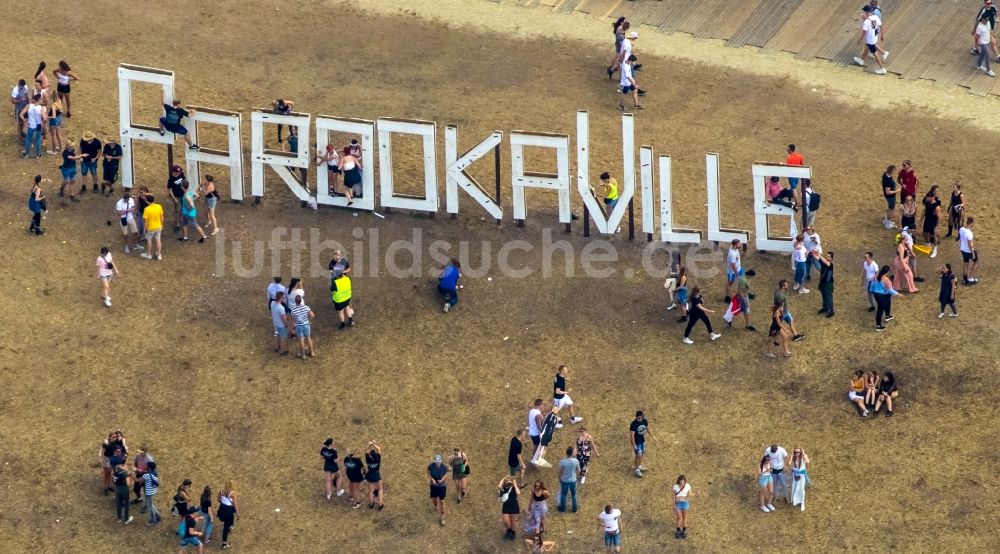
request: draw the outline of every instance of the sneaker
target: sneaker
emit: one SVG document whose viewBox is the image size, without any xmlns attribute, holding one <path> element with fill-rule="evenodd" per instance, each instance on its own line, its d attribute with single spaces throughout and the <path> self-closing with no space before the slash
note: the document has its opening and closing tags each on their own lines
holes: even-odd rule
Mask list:
<svg viewBox="0 0 1000 554">
<path fill-rule="evenodd" d="M 326 499 L 329 501 L 330 499 L 331 501 L 332 495 L 331 493 L 327 493 L 326 495 Z"/>
<path fill-rule="evenodd" d="M 163 259 L 162 258 L 161 254 L 156 254 L 155 257 L 155 259 L 159 261 Z"/>
<path fill-rule="evenodd" d="M 580 416 L 575 416 L 570 419 L 570 423 L 573 424 L 577 424 L 583 421 L 583 418 Z"/>
<path fill-rule="evenodd" d="M 937 319 L 944 319 L 942 318 L 946 315 L 944 314 L 946 313 L 942 312 L 938 314 Z"/>
<path fill-rule="evenodd" d="M 987 72 L 986 70 L 986 75 L 990 76 L 991 77 L 995 77 L 996 75 L 996 73 L 992 70 L 988 70 Z"/>
<path fill-rule="evenodd" d="M 124 253 L 126 254 L 130 254 L 131 252 L 130 247 L 126 245 L 124 248 Z"/>
<path fill-rule="evenodd" d="M 732 300 L 732 297 L 728 295 L 727 294 L 724 298 L 724 303 L 726 304 L 730 304 Z"/>
<path fill-rule="evenodd" d="M 536 465 L 543 467 L 549 468 L 553 468 L 552 464 L 540 457 L 536 463 Z"/>
<path fill-rule="evenodd" d="M 450 303 L 445 303 L 443 307 L 443 311 L 444 313 L 448 313 L 449 311 L 451 306 Z"/>
<path fill-rule="evenodd" d="M 798 334 L 794 335 L 792 338 L 793 341 L 797 342 L 805 339 L 805 335 L 801 333 Z"/>
<path fill-rule="evenodd" d="M 934 246 L 930 255 L 931 258 L 935 258 L 937 255 L 938 251 L 938 247 L 936 246 Z"/>
<path fill-rule="evenodd" d="M 165 136 L 165 130 L 161 129 L 158 130 L 160 136 Z"/>
<path fill-rule="evenodd" d="M 771 511 L 767 506 L 761 505 L 760 508 L 760 510 L 766 513 L 768 513 Z"/>
<path fill-rule="evenodd" d="M 975 48 L 971 48 L 973 49 L 970 49 L 970 54 L 973 55 L 978 55 L 979 53 Z"/>
<path fill-rule="evenodd" d="M 756 328 L 752 325 L 746 325 L 746 330 L 753 332 L 757 331 L 756 330 Z"/>
<path fill-rule="evenodd" d="M 681 316 L 675 321 L 678 323 L 682 323 L 687 322 L 688 318 L 687 316 Z"/>
<path fill-rule="evenodd" d="M 130 515 L 127 520 L 122 523 L 126 525 L 130 523 L 134 520 L 134 516 L 132 516 Z"/>
<path fill-rule="evenodd" d="M 133 248 L 138 251 L 143 252 L 145 251 L 145 247 L 141 245 L 137 245 L 133 247 Z"/>
<path fill-rule="evenodd" d="M 181 242 L 185 242 L 189 241 L 189 238 L 187 237 L 178 237 L 177 240 Z"/>
<path fill-rule="evenodd" d="M 861 417 L 864 418 L 865 418 L 869 417 L 870 413 L 867 409 L 861 413 Z"/>
<path fill-rule="evenodd" d="M 766 505 L 769 510 L 774 511 L 776 511 L 776 508 L 770 503 Z"/>
<path fill-rule="evenodd" d="M 952 313 L 948 315 L 950 316 L 948 317 L 958 317 L 959 314 L 957 313 Z"/>
<path fill-rule="evenodd" d="M 105 306 L 110 308 L 112 305 L 110 297 L 104 297 L 103 302 Z"/>
<path fill-rule="evenodd" d="M 634 471 L 634 475 L 639 478 L 645 477 L 643 475 L 643 474 L 640 469 L 635 469 Z"/>
<path fill-rule="evenodd" d="M 798 293 L 801 294 L 807 294 L 811 291 L 809 289 L 802 287 L 798 289 Z"/>
<path fill-rule="evenodd" d="M 800 287 L 801 286 L 797 283 L 796 283 L 792 285 L 792 290 L 798 290 Z"/>
<path fill-rule="evenodd" d="M 207 237 L 208 236 L 201 236 L 203 237 L 199 238 L 197 242 L 200 243 L 204 243 Z"/>
<path fill-rule="evenodd" d="M 609 80 L 613 79 L 614 68 L 610 67 L 606 69 L 606 70 Z"/>
<path fill-rule="evenodd" d="M 868 309 L 868 312 L 874 312 L 876 309 L 876 307 L 872 306 L 871 305 Z"/>
<path fill-rule="evenodd" d="M 883 75 L 887 74 L 887 70 L 884 68 L 880 68 L 874 71 L 874 73 L 878 75 Z"/>
<path fill-rule="evenodd" d="M 675 309 L 677 306 L 677 304 L 675 303 L 671 303 L 666 309 L 669 311 Z"/>
<path fill-rule="evenodd" d="M 713 341 L 718 340 L 722 335 L 718 333 L 712 333 L 710 336 L 710 340 Z"/>
<path fill-rule="evenodd" d="M 771 352 L 766 352 L 765 356 L 769 358 L 775 358 L 777 357 L 775 353 Z"/>
<path fill-rule="evenodd" d="M 557 423 L 555 426 L 556 429 L 560 429 L 564 427 L 565 426 L 561 423 Z"/>
<path fill-rule="evenodd" d="M 694 344 L 694 341 L 687 337 L 684 337 L 682 340 L 683 343 L 689 345 Z"/>
<path fill-rule="evenodd" d="M 339 497 L 343 495 L 345 491 L 344 489 L 339 489 L 336 494 Z"/>
<path fill-rule="evenodd" d="M 882 55 L 883 62 L 885 62 L 890 54 L 890 52 L 888 51 L 884 51 Z"/>
<path fill-rule="evenodd" d="M 195 144 L 193 144 L 189 146 L 190 151 L 191 150 L 199 150 L 199 145 Z"/>
<path fill-rule="evenodd" d="M 883 325 L 879 325 L 875 327 L 875 331 L 877 332 L 881 332 L 885 331 L 886 327 Z"/>
<path fill-rule="evenodd" d="M 865 65 L 864 61 L 859 57 L 855 56 L 853 59 L 854 63 L 860 66 L 864 67 Z"/>
<path fill-rule="evenodd" d="M 582 476 L 580 480 L 580 483 L 581 485 L 585 483 L 586 479 L 586 476 Z"/>
<path fill-rule="evenodd" d="M 889 322 L 893 320 L 894 318 L 894 316 L 890 315 L 885 317 L 885 322 Z"/>
<path fill-rule="evenodd" d="M 980 65 L 975 68 L 980 71 L 984 71 L 985 73 L 986 69 L 985 66 Z"/>
</svg>

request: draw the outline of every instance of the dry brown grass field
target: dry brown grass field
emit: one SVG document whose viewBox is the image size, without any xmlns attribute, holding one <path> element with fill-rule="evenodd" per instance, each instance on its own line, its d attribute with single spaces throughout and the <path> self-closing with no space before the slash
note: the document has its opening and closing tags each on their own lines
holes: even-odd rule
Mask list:
<svg viewBox="0 0 1000 554">
<path fill-rule="evenodd" d="M 4 550 L 54 552 L 169 551 L 177 546 L 168 498 L 185 477 L 218 490 L 226 478 L 235 479 L 243 515 L 232 538 L 236 550 L 250 552 L 512 552 L 524 547 L 503 540 L 495 484 L 504 474 L 507 443 L 534 397 L 550 398 L 553 368 L 562 362 L 573 368 L 573 396 L 603 455 L 593 461 L 578 515 L 552 513 L 546 525 L 560 552 L 603 552 L 596 514 L 610 501 L 624 511 L 624 552 L 840 551 L 983 552 L 998 551 L 997 322 L 989 301 L 997 295 L 995 172 L 990 149 L 998 135 L 912 107 L 863 109 L 793 81 L 648 55 L 644 59 L 645 110 L 637 114 L 637 141 L 672 157 L 678 226 L 705 228 L 704 154 L 720 153 L 725 226 L 752 229 L 750 163 L 782 160 L 787 142 L 800 144 L 824 201 L 816 227 L 837 257 L 837 318 L 818 317 L 818 292 L 790 299 L 805 339 L 787 361 L 763 358 L 763 334 L 724 328 L 721 341 L 684 345 L 659 279 L 642 270 L 643 239 L 608 238 L 620 256 L 609 279 L 587 278 L 578 261 L 586 240 L 579 220 L 569 236 L 556 221 L 554 194 L 530 193 L 528 225 L 521 230 L 511 222 L 508 147 L 504 142 L 505 222 L 499 228 L 465 196 L 458 220 L 394 212 L 384 220 L 340 209 L 303 210 L 272 172 L 262 205 L 222 203 L 218 214 L 225 232 L 204 245 L 177 243 L 168 231 L 160 264 L 120 253 L 118 229 L 107 226 L 115 199 L 88 194 L 76 205 L 53 198 L 42 238 L 28 236 L 25 199 L 35 173 L 58 180 L 55 157 L 22 161 L 9 124 L 0 159 L 0 233 L 6 300 L 0 314 L 0 462 L 5 507 L 0 513 Z M 352 4 L 285 1 L 126 3 L 97 0 L 62 13 L 11 4 L 1 7 L 4 84 L 29 76 L 38 61 L 68 60 L 83 79 L 74 85 L 74 117 L 64 127 L 72 139 L 89 129 L 105 136 L 117 128 L 116 67 L 122 62 L 174 69 L 179 97 L 190 103 L 247 112 L 280 96 L 293 99 L 300 111 L 362 118 L 411 117 L 458 125 L 462 151 L 496 128 L 575 133 L 575 110 L 591 111 L 592 174 L 622 171 L 617 95 L 603 72 L 608 45 L 569 39 L 531 40 L 404 15 L 371 14 Z M 893 235 L 882 228 L 878 179 L 885 165 L 912 158 L 926 185 L 962 180 L 977 220 L 982 284 L 959 291 L 960 318 L 937 321 L 937 264 L 960 262 L 957 245 L 948 238 L 936 260 L 923 259 L 924 289 L 897 302 L 890 331 L 876 335 L 860 289 L 861 253 L 871 248 L 881 263 L 891 262 Z M 111 429 L 123 429 L 132 447 L 147 443 L 162 470 L 159 503 L 166 525 L 115 525 L 112 498 L 101 495 L 96 453 L 99 442 Z M 325 501 L 318 450 L 327 435 L 358 450 L 372 437 L 383 443 L 387 508 L 381 512 Z M 295 262 L 314 310 L 318 358 L 305 361 L 274 356 L 263 291 L 276 266 L 288 281 Z M 766 443 L 805 447 L 812 459 L 808 510 L 762 514 L 756 507 L 755 466 Z M 354 282 L 358 327 L 338 332 L 323 270 L 331 250 L 253 254 L 253 244 L 266 245 L 276 228 L 341 242 L 360 271 Z M 433 454 L 459 444 L 469 453 L 472 492 L 460 506 L 450 496 L 448 526 L 439 528 L 427 497 L 425 468 Z M 458 308 L 442 315 L 430 274 L 437 267 L 425 249 L 432 240 L 471 243 L 468 267 L 492 263 L 482 277 L 468 278 Z M 844 399 L 848 375 L 857 368 L 893 369 L 904 390 L 893 419 L 861 420 Z M 773 283 L 790 275 L 787 258 L 750 251 L 744 264 L 755 269 L 753 321 L 763 331 Z M 392 241 L 411 238 L 416 229 L 425 244 L 415 278 L 370 272 Z M 631 476 L 627 428 L 636 407 L 646 410 L 653 430 L 642 481 Z M 701 495 L 693 499 L 689 539 L 674 540 L 669 487 L 681 472 Z M 122 276 L 114 282 L 114 308 L 102 307 L 92 265 L 100 245 L 112 245 Z M 163 149 L 139 145 L 137 179 L 164 198 Z M 559 257 L 550 276 L 541 275 L 544 230 L 576 251 L 572 277 Z M 399 140 L 396 175 L 406 192 L 420 174 L 415 141 Z M 497 268 L 496 251 L 516 238 L 536 247 L 511 256 L 513 267 L 535 269 L 527 279 L 510 278 Z M 696 283 L 722 315 L 723 277 L 706 266 Z M 550 461 L 574 439 L 570 425 L 556 434 Z M 527 478 L 558 486 L 555 470 L 529 470 Z M 149 91 L 137 91 L 150 121 L 156 116 L 156 99 Z M 481 181 L 492 182 L 491 159 L 472 169 Z M 538 154 L 529 161 L 545 172 L 551 159 Z M 233 262 L 260 269 L 239 277 Z"/>
</svg>

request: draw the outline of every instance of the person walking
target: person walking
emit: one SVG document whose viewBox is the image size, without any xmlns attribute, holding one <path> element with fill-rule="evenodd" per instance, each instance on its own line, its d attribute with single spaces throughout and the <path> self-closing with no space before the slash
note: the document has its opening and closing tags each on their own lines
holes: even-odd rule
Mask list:
<svg viewBox="0 0 1000 554">
<path fill-rule="evenodd" d="M 794 322 L 794 318 L 788 307 L 788 303 L 787 292 L 790 287 L 788 280 L 783 279 L 778 282 L 778 286 L 773 297 L 773 305 L 782 307 L 782 318 L 784 322 L 788 327 L 791 333 L 791 339 L 796 342 L 804 339 L 806 335 L 798 332 Z"/>
<path fill-rule="evenodd" d="M 142 213 L 145 231 L 146 252 L 142 253 L 141 257 L 145 259 L 151 259 L 155 256 L 156 261 L 162 259 L 161 253 L 162 247 L 161 237 L 164 215 L 162 206 L 155 202 L 155 197 L 151 194 L 144 197 L 147 206 Z"/>
<path fill-rule="evenodd" d="M 973 38 L 973 47 L 969 54 L 978 55 L 980 51 L 979 37 L 977 32 L 980 19 L 985 15 L 989 24 L 990 34 L 993 35 L 997 19 L 997 9 L 993 4 L 993 0 L 984 0 L 984 4 L 977 13 L 973 27 L 970 33 Z M 996 49 L 995 37 L 991 37 L 992 41 L 991 44 L 995 53 Z"/>
<path fill-rule="evenodd" d="M 443 462 L 442 454 L 435 454 L 432 462 L 427 469 L 430 492 L 430 497 L 435 511 L 439 517 L 439 522 L 441 526 L 445 526 L 446 506 L 447 482 L 448 468 Z"/>
<path fill-rule="evenodd" d="M 45 202 L 45 196 L 42 190 L 41 185 L 42 179 L 41 175 L 36 175 L 28 199 L 28 208 L 32 215 L 31 222 L 28 230 L 38 236 L 42 235 L 44 231 L 41 226 L 41 222 L 43 217 Z M 52 182 L 46 178 L 45 181 Z"/>
<path fill-rule="evenodd" d="M 123 190 L 122 198 L 116 202 L 115 209 L 118 217 L 123 238 L 123 249 L 125 254 L 129 254 L 132 248 L 136 247 L 138 237 L 137 236 L 138 230 L 135 219 L 136 207 L 135 201 L 131 196 L 131 190 L 127 188 Z"/>
<path fill-rule="evenodd" d="M 528 431 L 524 428 L 519 428 L 511 439 L 509 445 L 507 462 L 510 476 L 518 478 L 519 482 L 523 483 L 526 465 L 523 459 L 523 440 Z"/>
<path fill-rule="evenodd" d="M 448 463 L 452 472 L 452 480 L 456 487 L 457 503 L 461 503 L 467 493 L 469 477 L 471 470 L 466 453 L 459 447 L 455 447 L 452 454 L 449 458 Z"/>
<path fill-rule="evenodd" d="M 932 258 L 937 257 L 939 240 L 937 229 L 939 223 L 942 215 L 941 201 L 938 193 L 939 189 L 939 185 L 933 185 L 923 199 L 924 211 L 922 218 L 922 229 L 924 237 L 928 244 L 932 249 L 930 256 Z"/>
<path fill-rule="evenodd" d="M 438 291 L 443 295 L 444 301 L 443 312 L 448 313 L 451 308 L 458 303 L 458 289 L 460 288 L 459 281 L 461 277 L 461 265 L 457 259 L 452 258 L 446 266 L 442 269 L 438 279 Z"/>
<path fill-rule="evenodd" d="M 888 275 L 890 269 L 888 265 L 883 265 L 876 277 L 875 281 L 871 284 L 871 290 L 875 298 L 877 308 L 876 315 L 876 325 L 875 330 L 880 333 L 886 329 L 883 323 L 883 315 L 886 323 L 894 319 L 891 312 L 891 304 L 893 296 L 899 296 L 899 294 L 893 287 Z"/>
<path fill-rule="evenodd" d="M 620 53 L 628 30 L 630 25 L 624 16 L 620 16 L 612 25 L 614 38 L 614 54 L 606 70 L 609 80 L 612 80 L 614 72 L 617 71 L 620 65 Z"/>
<path fill-rule="evenodd" d="M 744 272 L 741 262 L 741 241 L 738 239 L 732 239 L 730 247 L 727 252 L 727 273 L 726 292 L 724 301 L 727 305 L 732 301 L 732 289 L 737 280 Z"/>
<path fill-rule="evenodd" d="M 974 276 L 978 264 L 978 253 L 975 246 L 974 234 L 972 230 L 974 223 L 974 218 L 970 216 L 966 220 L 964 226 L 959 229 L 959 248 L 962 256 L 963 264 L 963 285 L 973 285 L 979 282 Z"/>
<path fill-rule="evenodd" d="M 216 513 L 216 517 L 223 522 L 223 531 L 221 548 L 226 549 L 231 548 L 231 544 L 229 540 L 229 536 L 239 518 L 239 514 L 237 502 L 237 492 L 235 491 L 232 479 L 228 479 L 219 494 L 219 506 Z"/>
<path fill-rule="evenodd" d="M 809 458 L 802 448 L 795 448 L 793 451 L 791 464 L 792 468 L 792 490 L 791 494 L 792 506 L 799 506 L 801 511 L 805 511 L 805 492 L 809 482 L 806 465 L 809 463 Z"/>
<path fill-rule="evenodd" d="M 80 164 L 81 168 L 81 177 L 80 181 L 81 187 L 78 193 L 81 195 L 87 192 L 87 179 L 88 173 L 91 177 L 92 191 L 95 195 L 98 191 L 98 178 L 97 173 L 98 161 L 102 152 L 102 144 L 92 131 L 85 131 L 79 143 L 79 151 L 82 157 Z"/>
<path fill-rule="evenodd" d="M 114 190 L 114 185 L 117 180 L 120 166 L 120 161 L 123 155 L 123 151 L 116 136 L 110 134 L 107 138 L 101 153 L 102 157 L 102 177 L 101 192 L 110 196 Z"/>
<path fill-rule="evenodd" d="M 694 344 L 694 342 L 690 337 L 690 333 L 697 322 L 703 322 L 709 334 L 710 340 L 714 341 L 720 338 L 722 335 L 714 332 L 708 315 L 716 312 L 706 307 L 700 287 L 693 287 L 691 295 L 691 308 L 689 312 L 689 317 L 682 341 L 686 344 Z"/>
<path fill-rule="evenodd" d="M 823 253 L 821 238 L 814 226 L 811 224 L 805 227 L 803 235 L 803 244 L 807 251 L 806 281 L 811 281 L 811 273 L 813 269 L 820 270 L 820 264 L 817 258 Z"/>
<path fill-rule="evenodd" d="M 572 513 L 578 512 L 577 490 L 576 486 L 580 471 L 580 463 L 574 456 L 574 448 L 571 446 L 566 448 L 566 456 L 559 461 L 560 479 L 560 490 L 558 511 L 565 512 L 566 508 L 567 495 L 571 495 L 572 503 Z"/>
<path fill-rule="evenodd" d="M 572 390 L 567 386 L 568 368 L 566 365 L 561 365 L 557 368 L 557 372 L 554 377 L 553 392 L 553 405 L 560 409 L 567 408 L 570 415 L 570 424 L 576 424 L 582 422 L 583 418 L 575 415 L 574 407 L 574 403 L 569 394 Z"/>
<path fill-rule="evenodd" d="M 502 521 L 506 529 L 505 534 L 505 539 L 513 541 L 516 537 L 516 532 L 517 518 L 520 512 L 518 497 L 520 490 L 518 485 L 512 476 L 504 476 L 498 484 L 498 494 L 501 504 L 501 511 Z"/>
<path fill-rule="evenodd" d="M 585 427 L 581 426 L 577 435 L 575 452 L 576 457 L 580 464 L 580 485 L 585 483 L 592 455 L 599 456 L 599 451 L 595 441 Z"/>
<path fill-rule="evenodd" d="M 772 347 L 781 345 L 784 350 L 784 356 L 787 357 L 792 354 L 789 348 L 789 332 L 785 329 L 784 314 L 784 310 L 780 304 L 776 304 L 772 307 L 771 314 L 771 321 L 766 342 L 765 356 L 773 359 L 777 355 L 772 351 Z"/>
<path fill-rule="evenodd" d="M 368 442 L 366 447 L 368 450 L 365 454 L 365 461 L 367 468 L 365 477 L 368 484 L 369 510 L 375 507 L 375 498 L 378 497 L 378 511 L 383 510 L 385 501 L 384 496 L 384 491 L 381 474 L 382 447 L 373 439 Z"/>
<path fill-rule="evenodd" d="M 538 479 L 534 483 L 531 491 L 531 495 L 528 512 L 528 516 L 525 522 L 524 529 L 525 533 L 530 534 L 542 534 L 544 531 L 544 521 L 548 511 L 548 500 L 551 495 L 542 480 Z"/>
<path fill-rule="evenodd" d="M 114 483 L 115 493 L 116 516 L 119 523 L 128 524 L 132 522 L 134 518 L 129 513 L 130 504 L 129 503 L 130 487 L 132 484 L 132 479 L 124 465 L 118 465 L 113 468 L 112 478 Z"/>
<path fill-rule="evenodd" d="M 982 71 L 987 75 L 995 78 L 996 74 L 991 67 L 991 52 L 992 35 L 988 15 L 981 12 L 975 31 L 975 36 L 978 47 L 977 70 Z"/>
<path fill-rule="evenodd" d="M 178 488 L 173 499 L 174 503 L 172 510 L 173 515 L 183 517 L 189 513 L 190 489 L 193 483 L 190 479 L 185 479 Z"/>
<path fill-rule="evenodd" d="M 352 448 L 348 448 L 346 456 L 343 460 L 344 468 L 348 482 L 348 499 L 354 509 L 360 508 L 362 504 L 361 500 L 362 496 L 360 491 L 361 483 L 365 481 L 365 467 L 362 459 L 356 456 Z"/>
<path fill-rule="evenodd" d="M 167 104 L 165 94 L 162 100 L 164 115 L 159 120 L 159 133 L 162 137 L 168 132 L 182 136 L 184 140 L 188 145 L 190 150 L 198 150 L 199 146 L 194 143 L 187 129 L 182 123 L 184 118 L 189 118 L 197 113 L 194 109 L 186 110 L 181 107 L 181 100 L 175 98 L 171 104 Z"/>
<path fill-rule="evenodd" d="M 203 533 L 197 530 L 198 521 L 202 519 L 200 515 L 196 510 L 189 513 L 181 514 L 182 521 L 178 527 L 178 535 L 180 536 L 179 547 L 179 554 L 183 554 L 188 547 L 192 546 L 197 548 L 199 554 L 202 554 L 204 550 L 204 545 L 202 541 Z"/>
<path fill-rule="evenodd" d="M 744 273 L 740 273 L 737 278 L 736 297 L 744 322 L 746 331 L 756 332 L 756 328 L 750 323 L 750 300 L 753 295 L 750 292 L 749 280 Z"/>
<path fill-rule="evenodd" d="M 787 450 L 777 444 L 773 444 L 764 450 L 764 456 L 768 458 L 773 484 L 773 489 L 772 498 L 781 498 L 787 502 L 788 498 L 788 492 L 787 482 L 784 470 L 785 462 L 788 456 Z M 775 508 L 771 507 L 772 511 Z"/>
<path fill-rule="evenodd" d="M 102 287 L 102 300 L 105 306 L 110 308 L 112 305 L 110 294 L 110 287 L 113 276 L 120 276 L 117 266 L 113 262 L 109 247 L 102 247 L 96 261 L 97 275 Z"/>
<path fill-rule="evenodd" d="M 958 285 L 957 278 L 953 272 L 950 263 L 946 263 L 937 270 L 941 276 L 941 283 L 939 295 L 940 310 L 937 318 L 942 319 L 945 315 L 945 308 L 950 306 L 951 312 L 950 317 L 957 317 L 958 313 L 955 302 Z"/>
<path fill-rule="evenodd" d="M 354 312 L 353 308 L 350 306 L 352 297 L 352 282 L 350 277 L 344 273 L 338 278 L 334 279 L 330 289 L 332 293 L 331 298 L 339 320 L 339 329 L 342 331 L 355 325 L 353 316 Z"/>
<path fill-rule="evenodd" d="M 212 491 L 210 486 L 205 486 L 199 500 L 199 506 L 200 516 L 204 522 L 202 537 L 204 544 L 208 545 L 211 541 L 211 536 L 213 528 L 213 519 L 211 515 L 212 499 Z"/>
<path fill-rule="evenodd" d="M 544 418 L 542 410 L 544 409 L 544 401 L 539 398 L 534 400 L 529 410 L 527 417 L 527 432 L 535 450 L 540 445 L 541 429 Z M 531 462 L 535 464 L 535 459 L 533 455 Z"/>
<path fill-rule="evenodd" d="M 19 139 L 23 142 L 25 135 L 24 120 L 21 114 L 24 109 L 29 103 L 29 90 L 25 79 L 19 79 L 17 85 L 12 89 L 11 96 L 11 104 L 13 104 L 15 125 L 18 132 Z"/>
<path fill-rule="evenodd" d="M 687 515 L 690 508 L 690 503 L 689 498 L 693 496 L 690 485 L 686 480 L 685 475 L 679 475 L 676 481 L 672 488 L 674 497 L 674 508 L 677 528 L 675 532 L 675 538 L 680 539 L 687 539 Z"/>
<path fill-rule="evenodd" d="M 666 308 L 669 310 L 679 306 L 682 315 L 676 319 L 678 323 L 687 321 L 689 304 L 689 292 L 687 270 L 685 265 L 679 265 L 674 276 L 672 295 L 673 299 L 672 304 Z"/>
<path fill-rule="evenodd" d="M 822 305 L 818 313 L 823 314 L 828 318 L 834 317 L 835 313 L 833 300 L 834 286 L 834 252 L 831 251 L 825 254 L 820 254 L 817 259 L 820 265 L 819 283 L 818 287 L 822 298 Z"/>
<path fill-rule="evenodd" d="M 216 215 L 216 211 L 220 197 L 214 181 L 214 176 L 210 175 L 205 175 L 205 181 L 199 185 L 199 194 L 205 198 L 207 221 L 205 228 L 211 227 L 211 236 L 217 235 L 221 230 L 217 221 Z"/>
<path fill-rule="evenodd" d="M 759 506 L 761 511 L 768 513 L 776 509 L 773 505 L 774 493 L 774 488 L 769 457 L 765 455 L 760 460 L 757 477 Z"/>
<path fill-rule="evenodd" d="M 42 156 L 42 132 L 47 119 L 46 109 L 42 104 L 42 94 L 33 94 L 29 103 L 19 112 L 20 118 L 26 122 L 26 131 L 24 139 L 24 146 L 22 154 L 23 159 L 29 157 L 30 148 L 34 145 L 35 151 L 35 158 Z"/>
<path fill-rule="evenodd" d="M 562 427 L 557 413 L 559 409 L 557 406 L 552 406 L 542 420 L 540 427 L 540 435 L 538 444 L 532 459 L 531 463 L 537 466 L 546 467 L 552 467 L 551 463 L 544 459 L 544 455 L 548 446 L 551 442 L 555 430 Z"/>
<path fill-rule="evenodd" d="M 204 243 L 208 236 L 197 222 L 197 212 L 196 203 L 197 195 L 195 191 L 190 189 L 190 183 L 185 179 L 182 183 L 183 196 L 181 203 L 181 231 L 182 235 L 177 240 L 183 242 L 189 241 L 188 229 L 193 228 L 199 235 L 198 243 Z"/>
<path fill-rule="evenodd" d="M 607 504 L 599 516 L 600 525 L 603 531 L 604 544 L 608 554 L 617 554 L 621 552 L 622 514 L 620 509 L 614 508 L 611 504 Z"/>
<path fill-rule="evenodd" d="M 633 462 L 633 472 L 636 477 L 643 478 L 643 472 L 648 470 L 642 463 L 646 448 L 646 441 L 653 436 L 649 427 L 649 423 L 642 410 L 636 411 L 634 420 L 630 423 L 629 430 L 630 441 L 634 455 Z"/>
<path fill-rule="evenodd" d="M 156 463 L 150 460 L 147 465 L 147 471 L 143 473 L 142 477 L 144 484 L 144 506 L 148 518 L 147 525 L 151 526 L 160 523 L 162 518 L 155 504 L 155 497 L 158 491 L 159 482 Z"/>
<path fill-rule="evenodd" d="M 634 76 L 634 66 L 637 58 L 634 54 L 629 54 L 625 60 L 621 65 L 621 72 L 620 85 L 622 98 L 619 103 L 620 112 L 625 110 L 625 101 L 631 96 L 634 109 L 643 109 L 638 100 L 638 93 L 639 87 Z"/>
<path fill-rule="evenodd" d="M 342 478 L 339 466 L 337 461 L 338 457 L 338 453 L 336 449 L 332 438 L 327 438 L 324 442 L 320 452 L 323 462 L 324 480 L 327 500 L 331 500 L 335 489 L 338 497 L 343 495 L 344 491 L 341 485 Z"/>
<path fill-rule="evenodd" d="M 879 17 L 871 13 L 872 11 L 871 6 L 865 5 L 862 9 L 862 20 L 861 33 L 858 40 L 858 44 L 863 41 L 866 45 L 861 57 L 854 57 L 854 62 L 858 65 L 864 67 L 865 61 L 870 53 L 873 56 L 879 68 L 875 70 L 875 74 L 880 75 L 885 75 L 887 71 L 884 66 L 884 58 L 888 56 L 888 52 L 883 56 L 878 47 L 879 34 L 881 29 L 881 21 Z"/>
<path fill-rule="evenodd" d="M 133 470 L 133 482 L 132 491 L 135 497 L 131 503 L 134 505 L 139 504 L 143 504 L 144 496 L 144 483 L 143 474 L 149 471 L 149 462 L 155 461 L 145 445 L 140 445 L 138 452 L 133 458 L 132 464 Z M 146 510 L 144 505 L 141 510 L 144 514 Z"/>
<path fill-rule="evenodd" d="M 894 177 L 896 169 L 896 165 L 889 165 L 883 174 L 882 179 L 882 192 L 887 205 L 886 212 L 883 222 L 883 226 L 887 229 L 891 229 L 895 227 L 895 210 L 900 189 L 897 185 Z"/>
<path fill-rule="evenodd" d="M 291 308 L 291 315 L 295 325 L 295 333 L 299 340 L 299 352 L 296 356 L 301 359 L 308 357 L 315 357 L 315 349 L 313 339 L 311 335 L 311 320 L 316 316 L 308 305 L 304 303 L 303 298 L 298 296 L 296 305 Z"/>
</svg>

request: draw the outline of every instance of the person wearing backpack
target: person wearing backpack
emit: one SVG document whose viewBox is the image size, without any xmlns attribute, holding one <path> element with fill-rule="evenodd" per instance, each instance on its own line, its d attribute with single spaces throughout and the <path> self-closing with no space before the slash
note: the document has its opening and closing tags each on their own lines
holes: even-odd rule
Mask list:
<svg viewBox="0 0 1000 554">
<path fill-rule="evenodd" d="M 162 518 L 155 505 L 155 496 L 157 493 L 159 485 L 158 474 L 156 470 L 157 466 L 155 462 L 151 461 L 148 464 L 148 471 L 142 475 L 144 483 L 144 498 L 145 506 L 148 516 L 148 525 L 152 526 L 161 522 Z"/>
<path fill-rule="evenodd" d="M 805 207 L 805 223 L 807 227 L 815 224 L 816 212 L 820 209 L 821 201 L 821 195 L 813 190 L 811 187 L 810 179 L 803 179 L 804 189 L 804 200 L 803 204 Z"/>
<path fill-rule="evenodd" d="M 182 520 L 178 526 L 178 535 L 180 539 L 179 546 L 179 554 L 183 553 L 187 547 L 192 546 L 197 547 L 199 554 L 202 554 L 204 548 L 201 539 L 203 533 L 197 530 L 198 521 L 203 517 L 196 511 L 184 515 Z"/>
</svg>

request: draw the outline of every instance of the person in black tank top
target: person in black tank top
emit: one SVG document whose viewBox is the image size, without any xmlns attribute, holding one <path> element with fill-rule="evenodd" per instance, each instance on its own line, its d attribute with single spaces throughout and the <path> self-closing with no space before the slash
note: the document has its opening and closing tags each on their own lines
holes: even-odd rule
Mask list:
<svg viewBox="0 0 1000 554">
<path fill-rule="evenodd" d="M 965 201 L 965 196 L 960 182 L 956 181 L 953 185 L 953 191 L 951 195 L 948 212 L 948 231 L 946 237 L 952 236 L 953 231 L 957 231 L 964 225 Z M 957 236 L 955 241 L 959 240 Z"/>
<path fill-rule="evenodd" d="M 938 185 L 933 185 L 923 200 L 924 205 L 924 209 L 922 229 L 925 240 L 932 246 L 932 251 L 930 257 L 936 257 L 937 253 L 938 238 L 937 227 L 939 223 L 941 214 L 941 202 L 938 193 L 939 189 Z"/>
<path fill-rule="evenodd" d="M 375 440 L 370 440 L 367 445 L 368 451 L 365 455 L 365 459 L 367 467 L 366 481 L 368 482 L 369 503 L 368 505 L 370 509 L 375 507 L 375 498 L 378 497 L 378 510 L 384 509 L 384 493 L 381 475 L 381 460 L 382 450 Z"/>
</svg>

